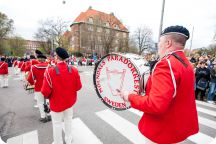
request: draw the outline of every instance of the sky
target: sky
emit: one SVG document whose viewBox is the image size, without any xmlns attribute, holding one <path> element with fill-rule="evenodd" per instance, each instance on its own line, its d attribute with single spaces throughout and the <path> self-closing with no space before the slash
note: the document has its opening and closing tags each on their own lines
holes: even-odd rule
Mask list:
<svg viewBox="0 0 216 144">
<path fill-rule="evenodd" d="M 6 14 L 9 18 L 14 20 L 15 33 L 20 36 L 26 39 L 33 40 L 35 34 L 40 26 L 39 21 L 44 20 L 48 18 L 55 19 L 60 18 L 69 23 L 68 28 L 69 31 L 69 26 L 81 12 L 85 12 L 91 5 L 93 9 L 107 13 L 113 12 L 116 17 L 121 20 L 124 25 L 128 28 L 131 35 L 135 31 L 137 27 L 146 26 L 150 28 L 153 32 L 153 38 L 156 43 L 158 40 L 162 3 L 163 0 L 65 0 L 66 4 L 63 4 L 63 0 L 0 0 L 0 11 Z M 192 30 L 194 26 L 193 39 L 189 39 L 187 43 L 186 48 L 192 47 L 192 49 L 196 48 L 205 47 L 212 43 L 213 43 L 213 38 L 216 31 L 216 0 L 165 0 L 165 4 L 163 25 L 163 29 L 167 27 L 173 25 L 183 25 L 189 30 L 192 36 Z"/>
</svg>

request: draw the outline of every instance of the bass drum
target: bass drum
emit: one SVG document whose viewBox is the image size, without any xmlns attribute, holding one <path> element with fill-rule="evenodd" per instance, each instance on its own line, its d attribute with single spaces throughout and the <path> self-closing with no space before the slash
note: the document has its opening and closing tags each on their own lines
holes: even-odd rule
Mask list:
<svg viewBox="0 0 216 144">
<path fill-rule="evenodd" d="M 96 92 L 99 97 L 104 104 L 109 107 L 116 110 L 125 110 L 131 107 L 129 102 L 125 102 L 121 97 L 117 96 L 117 90 L 126 90 L 130 92 L 134 92 L 138 94 L 143 95 L 144 94 L 145 86 L 149 76 L 150 70 L 149 66 L 147 66 L 147 61 L 142 57 L 138 55 L 134 54 L 132 54 L 110 53 L 102 58 L 96 65 L 94 70 L 93 79 Z"/>
</svg>

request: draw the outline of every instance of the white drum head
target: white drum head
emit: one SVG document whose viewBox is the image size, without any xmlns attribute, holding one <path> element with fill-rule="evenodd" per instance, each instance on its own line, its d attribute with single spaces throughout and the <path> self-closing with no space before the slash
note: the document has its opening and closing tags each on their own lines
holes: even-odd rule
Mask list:
<svg viewBox="0 0 216 144">
<path fill-rule="evenodd" d="M 140 87 L 140 73 L 138 67 L 132 63 L 132 61 L 124 55 L 115 53 L 113 53 L 105 56 L 101 59 L 95 67 L 93 78 L 94 82 L 95 89 L 99 97 L 103 102 L 104 104 L 113 109 L 118 110 L 125 110 L 129 108 L 130 108 L 130 103 L 124 101 L 121 97 L 117 96 L 117 89 L 122 90 L 126 90 L 130 92 L 132 92 L 139 93 Z"/>
</svg>

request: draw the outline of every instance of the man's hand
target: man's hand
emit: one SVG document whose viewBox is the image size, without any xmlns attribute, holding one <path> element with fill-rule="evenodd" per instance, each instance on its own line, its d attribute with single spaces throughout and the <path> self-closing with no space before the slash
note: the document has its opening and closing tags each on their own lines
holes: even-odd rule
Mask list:
<svg viewBox="0 0 216 144">
<path fill-rule="evenodd" d="M 117 93 L 117 95 L 121 97 L 125 102 L 126 102 L 130 101 L 128 99 L 128 97 L 130 93 L 128 91 L 124 90 L 120 91 L 119 89 L 116 89 Z"/>
</svg>

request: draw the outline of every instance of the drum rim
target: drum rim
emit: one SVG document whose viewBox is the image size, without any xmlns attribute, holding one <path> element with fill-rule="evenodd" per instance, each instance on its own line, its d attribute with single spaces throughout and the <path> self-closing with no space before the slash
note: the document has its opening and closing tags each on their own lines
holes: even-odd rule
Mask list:
<svg viewBox="0 0 216 144">
<path fill-rule="evenodd" d="M 108 56 L 111 55 L 120 55 L 126 58 L 123 54 L 124 53 L 110 53 L 105 55 L 96 63 L 98 64 L 95 64 L 93 75 L 93 82 L 95 90 L 97 94 L 97 95 L 104 104 L 110 108 L 114 110 L 121 111 L 126 110 L 132 107 L 131 106 L 131 105 L 125 108 L 119 108 L 113 107 L 104 101 L 102 96 L 100 94 L 97 87 L 96 82 L 96 72 L 99 65 L 102 61 L 103 60 Z M 136 70 L 139 75 L 139 81 L 140 79 L 140 71 L 138 71 L 138 69 L 136 65 L 128 58 L 127 58 L 133 65 L 134 66 Z"/>
</svg>

